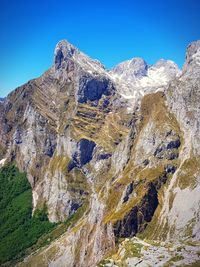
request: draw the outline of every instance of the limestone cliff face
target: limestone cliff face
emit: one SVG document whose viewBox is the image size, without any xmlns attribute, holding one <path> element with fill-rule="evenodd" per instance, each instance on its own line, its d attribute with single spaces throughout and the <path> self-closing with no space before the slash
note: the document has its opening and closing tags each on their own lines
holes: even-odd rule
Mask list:
<svg viewBox="0 0 200 267">
<path fill-rule="evenodd" d="M 200 151 L 199 129 L 200 118 L 199 114 L 200 70 L 199 56 L 200 52 L 200 41 L 193 43 L 187 49 L 186 63 L 181 74 L 174 62 L 162 60 L 150 68 L 142 59 L 134 59 L 119 65 L 111 71 L 107 71 L 99 62 L 91 59 L 66 41 L 60 41 L 56 47 L 53 66 L 39 78 L 31 81 L 12 92 L 0 105 L 0 151 L 0 162 L 14 161 L 20 169 L 26 171 L 33 190 L 33 209 L 46 204 L 50 220 L 60 222 L 81 211 L 81 215 L 74 225 L 49 246 L 26 259 L 20 266 L 94 266 L 106 256 L 110 254 L 116 249 L 119 238 L 130 238 L 138 234 L 155 240 L 192 239 L 199 241 L 200 237 L 200 193 L 199 155 Z"/>
</svg>

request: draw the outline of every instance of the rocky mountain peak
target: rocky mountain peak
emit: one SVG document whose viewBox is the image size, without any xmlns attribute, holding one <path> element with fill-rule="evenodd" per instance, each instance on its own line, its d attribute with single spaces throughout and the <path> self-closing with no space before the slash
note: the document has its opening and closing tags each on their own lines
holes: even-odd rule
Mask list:
<svg viewBox="0 0 200 267">
<path fill-rule="evenodd" d="M 171 80 L 180 75 L 180 71 L 178 67 L 173 61 L 161 59 L 156 63 L 152 65 L 148 65 L 142 58 L 134 58 L 123 62 L 119 64 L 110 71 L 111 76 L 112 75 L 119 85 L 119 92 L 124 98 L 129 99 L 135 99 L 136 95 L 140 96 L 160 89 L 166 87 Z"/>
<path fill-rule="evenodd" d="M 136 78 L 134 77 L 140 78 L 144 76 L 146 76 L 148 67 L 146 62 L 141 58 L 133 58 L 133 59 L 125 61 L 119 64 L 111 70 L 112 73 L 118 75 L 122 76 L 124 78 L 131 78 L 129 77 Z"/>
<path fill-rule="evenodd" d="M 200 65 L 200 40 L 193 42 L 187 47 L 186 54 L 186 60 L 185 64 L 183 68 L 183 72 L 187 72 L 190 77 L 191 77 L 191 75 L 196 77 L 197 74 L 198 76 Z"/>
<path fill-rule="evenodd" d="M 101 62 L 95 59 L 90 58 L 89 56 L 82 52 L 66 40 L 60 40 L 56 46 L 54 53 L 54 68 L 57 72 L 58 69 L 60 71 L 55 73 L 60 72 L 61 76 L 65 77 L 65 72 L 70 70 L 74 70 L 75 66 L 85 72 L 96 75 L 100 74 L 104 74 L 105 76 L 105 68 Z"/>
<path fill-rule="evenodd" d="M 76 48 L 66 40 L 62 40 L 60 41 L 59 41 L 55 48 L 54 55 L 54 64 L 56 69 L 60 68 L 60 65 L 61 67 L 63 61 L 66 61 L 73 56 L 74 53 L 78 51 L 78 49 Z"/>
<path fill-rule="evenodd" d="M 149 72 L 153 71 L 151 70 L 155 70 L 157 71 L 161 74 L 160 77 L 163 76 L 165 76 L 167 81 L 169 81 L 179 75 L 181 71 L 179 69 L 177 64 L 171 60 L 160 59 L 159 61 L 158 61 L 150 67 L 149 68 Z"/>
<path fill-rule="evenodd" d="M 186 53 L 186 63 L 188 64 L 198 55 L 196 54 L 200 54 L 200 40 L 193 42 L 190 44 L 189 45 L 187 48 Z"/>
<path fill-rule="evenodd" d="M 170 60 L 161 59 L 157 61 L 154 65 L 154 67 L 160 68 L 161 67 L 169 68 L 178 70 L 178 67 L 176 63 L 171 60 Z"/>
</svg>

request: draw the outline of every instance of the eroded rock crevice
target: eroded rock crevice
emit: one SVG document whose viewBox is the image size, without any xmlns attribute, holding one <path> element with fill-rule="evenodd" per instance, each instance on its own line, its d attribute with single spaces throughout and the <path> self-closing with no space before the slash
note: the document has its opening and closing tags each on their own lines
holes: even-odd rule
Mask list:
<svg viewBox="0 0 200 267">
<path fill-rule="evenodd" d="M 157 192 L 156 188 L 153 183 L 148 184 L 148 188 L 147 192 L 140 203 L 132 208 L 128 214 L 122 219 L 124 220 L 117 221 L 114 225 L 114 233 L 116 237 L 116 238 L 123 237 L 130 237 L 134 236 L 138 233 L 143 231 L 146 227 L 147 223 L 150 222 L 156 209 L 158 205 L 158 199 Z"/>
</svg>

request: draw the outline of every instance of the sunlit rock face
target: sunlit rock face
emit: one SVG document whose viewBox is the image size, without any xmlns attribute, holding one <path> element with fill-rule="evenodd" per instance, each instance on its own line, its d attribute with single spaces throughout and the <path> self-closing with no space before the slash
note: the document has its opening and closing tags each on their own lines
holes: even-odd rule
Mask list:
<svg viewBox="0 0 200 267">
<path fill-rule="evenodd" d="M 112 73 L 120 76 L 126 79 L 142 78 L 143 76 L 147 76 L 148 65 L 147 64 L 143 59 L 139 58 L 134 58 L 131 60 L 129 60 L 121 63 L 112 69 Z"/>
<path fill-rule="evenodd" d="M 53 66 L 39 78 L 30 81 L 9 94 L 4 100 L 0 100 L 0 167 L 10 161 L 15 163 L 21 171 L 26 171 L 33 190 L 33 209 L 45 205 L 48 210 L 49 221 L 62 222 L 74 217 L 74 223 L 58 238 L 44 248 L 29 256 L 20 266 L 60 266 L 93 267 L 119 247 L 119 251 L 122 238 L 127 238 L 121 245 L 124 249 L 128 249 L 126 242 L 145 244 L 143 240 L 133 239 L 136 234 L 163 245 L 162 241 L 170 242 L 200 241 L 200 169 L 199 160 L 200 152 L 199 127 L 200 123 L 199 104 L 200 80 L 199 41 L 192 43 L 187 49 L 186 62 L 181 72 L 171 60 L 160 60 L 155 64 L 150 66 L 143 59 L 137 58 L 121 63 L 110 71 L 106 70 L 101 63 L 88 57 L 64 39 L 55 48 Z M 122 266 L 115 259 L 121 260 L 123 264 L 133 263 L 137 259 L 129 259 L 123 263 L 124 257 L 120 251 L 115 257 L 111 256 L 114 266 Z M 146 253 L 146 262 L 153 266 L 154 262 Z M 189 262 L 182 260 L 182 266 Z M 193 262 L 198 259 L 194 255 Z"/>
<path fill-rule="evenodd" d="M 57 45 L 55 49 L 54 56 L 54 65 L 56 70 L 57 70 L 65 65 L 70 59 L 73 55 L 73 54 L 77 52 L 76 48 L 71 45 L 71 44 L 66 41 L 60 41 Z"/>
<path fill-rule="evenodd" d="M 186 67 L 192 63 L 196 63 L 198 66 L 199 61 L 200 45 L 200 41 L 197 41 L 192 43 L 187 47 L 186 56 L 186 60 L 185 67 Z"/>
</svg>

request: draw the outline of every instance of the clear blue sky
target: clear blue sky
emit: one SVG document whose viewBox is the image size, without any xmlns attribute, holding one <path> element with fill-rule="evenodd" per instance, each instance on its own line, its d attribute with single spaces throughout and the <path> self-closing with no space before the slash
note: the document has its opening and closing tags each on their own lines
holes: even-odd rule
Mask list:
<svg viewBox="0 0 200 267">
<path fill-rule="evenodd" d="M 4 96 L 13 89 L 31 79 L 39 76 L 52 65 L 54 48 L 57 42 L 62 39 L 66 39 L 93 58 L 99 59 L 107 68 L 111 68 L 116 64 L 124 60 L 134 57 L 142 57 L 151 65 L 161 58 L 174 60 L 181 67 L 185 59 L 185 49 L 189 42 L 200 39 L 200 0 L 145 0 L 100 0 L 102 1 L 72 0 L 0 0 L 0 96 Z"/>
</svg>

